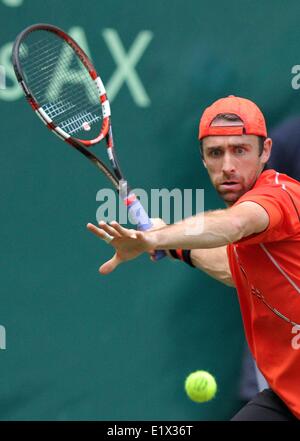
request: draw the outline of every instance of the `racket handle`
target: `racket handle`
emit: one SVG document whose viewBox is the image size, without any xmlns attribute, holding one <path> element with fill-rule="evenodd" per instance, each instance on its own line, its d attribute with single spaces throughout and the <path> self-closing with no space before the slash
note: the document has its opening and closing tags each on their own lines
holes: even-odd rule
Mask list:
<svg viewBox="0 0 300 441">
<path fill-rule="evenodd" d="M 137 225 L 137 229 L 141 231 L 145 231 L 150 229 L 153 225 L 145 210 L 140 202 L 135 195 L 131 193 L 125 202 L 127 206 L 129 215 L 129 220 L 133 223 Z M 157 261 L 167 256 L 164 250 L 156 250 L 153 258 Z"/>
</svg>

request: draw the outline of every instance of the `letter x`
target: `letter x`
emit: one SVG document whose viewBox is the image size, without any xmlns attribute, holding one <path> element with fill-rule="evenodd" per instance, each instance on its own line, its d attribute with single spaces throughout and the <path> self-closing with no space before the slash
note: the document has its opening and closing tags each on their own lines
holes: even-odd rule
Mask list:
<svg viewBox="0 0 300 441">
<path fill-rule="evenodd" d="M 149 31 L 142 31 L 138 34 L 127 55 L 118 34 L 114 29 L 107 28 L 103 32 L 103 36 L 117 66 L 116 70 L 107 84 L 107 90 L 109 98 L 112 101 L 119 91 L 125 81 L 137 106 L 146 107 L 150 105 L 150 100 L 137 73 L 134 69 L 153 37 L 153 33 Z"/>
<path fill-rule="evenodd" d="M 172 426 L 165 426 L 165 431 L 166 429 L 165 435 L 172 435 L 171 430 Z"/>
</svg>

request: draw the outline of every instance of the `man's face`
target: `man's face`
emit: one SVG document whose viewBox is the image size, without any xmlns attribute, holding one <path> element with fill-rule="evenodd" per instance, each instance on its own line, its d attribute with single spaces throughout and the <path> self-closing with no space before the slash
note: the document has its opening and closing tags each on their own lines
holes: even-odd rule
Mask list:
<svg viewBox="0 0 300 441">
<path fill-rule="evenodd" d="M 259 157 L 259 138 L 254 135 L 242 135 L 240 136 L 209 136 L 203 139 L 202 145 L 203 149 L 203 161 L 213 185 L 220 196 L 228 206 L 232 205 L 245 193 L 252 188 L 261 172 L 270 155 L 272 142 L 269 137 L 265 142 L 263 153 Z"/>
</svg>

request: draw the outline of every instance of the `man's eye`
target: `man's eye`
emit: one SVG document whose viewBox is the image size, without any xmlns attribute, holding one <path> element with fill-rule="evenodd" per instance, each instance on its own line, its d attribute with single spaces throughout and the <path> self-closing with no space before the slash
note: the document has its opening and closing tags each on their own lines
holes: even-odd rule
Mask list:
<svg viewBox="0 0 300 441">
<path fill-rule="evenodd" d="M 215 157 L 219 157 L 221 155 L 221 151 L 219 150 L 213 150 L 210 152 L 210 156 Z"/>
<path fill-rule="evenodd" d="M 239 154 L 243 154 L 245 152 L 244 148 L 240 147 L 236 148 L 236 153 Z"/>
</svg>

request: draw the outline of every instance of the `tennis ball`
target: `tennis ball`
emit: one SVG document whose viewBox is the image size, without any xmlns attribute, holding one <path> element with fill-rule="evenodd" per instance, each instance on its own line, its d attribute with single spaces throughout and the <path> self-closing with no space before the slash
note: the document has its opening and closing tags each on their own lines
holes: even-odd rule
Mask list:
<svg viewBox="0 0 300 441">
<path fill-rule="evenodd" d="M 192 373 L 186 378 L 185 383 L 185 390 L 189 398 L 194 401 L 200 403 L 205 402 L 211 400 L 215 396 L 217 389 L 217 385 L 214 377 L 209 373 L 205 371 L 200 370 Z"/>
</svg>

